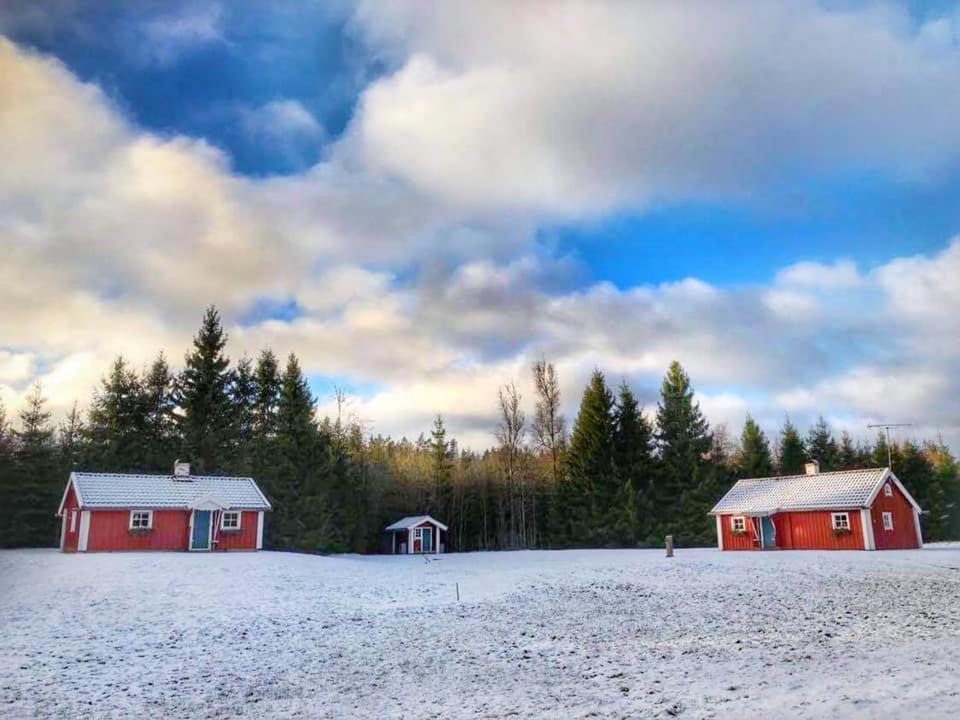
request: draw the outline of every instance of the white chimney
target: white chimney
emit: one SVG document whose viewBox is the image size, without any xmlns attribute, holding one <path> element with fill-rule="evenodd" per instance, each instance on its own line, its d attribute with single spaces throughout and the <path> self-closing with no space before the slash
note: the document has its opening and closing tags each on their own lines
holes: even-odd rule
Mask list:
<svg viewBox="0 0 960 720">
<path fill-rule="evenodd" d="M 819 462 L 815 460 L 806 463 L 804 467 L 805 467 L 805 475 L 815 475 L 819 474 Z"/>
<path fill-rule="evenodd" d="M 177 460 L 174 465 L 174 479 L 189 479 L 190 475 L 190 464 L 188 463 L 181 462 Z"/>
</svg>

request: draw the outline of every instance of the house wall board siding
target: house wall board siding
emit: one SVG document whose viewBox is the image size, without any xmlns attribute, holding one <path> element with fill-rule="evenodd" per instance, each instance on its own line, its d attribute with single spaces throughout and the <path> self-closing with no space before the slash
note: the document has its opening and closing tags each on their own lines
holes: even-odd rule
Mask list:
<svg viewBox="0 0 960 720">
<path fill-rule="evenodd" d="M 88 546 L 88 551 L 157 550 L 184 550 L 188 548 L 189 525 L 190 512 L 183 510 L 155 510 L 153 517 L 153 529 L 148 532 L 132 532 L 129 528 L 130 510 L 96 510 L 91 513 L 91 523 Z"/>
<path fill-rule="evenodd" d="M 256 550 L 258 515 L 257 511 L 243 511 L 241 519 L 241 527 L 239 532 L 233 532 L 220 530 L 217 537 L 218 541 L 214 547 L 217 551 L 240 550 Z"/>
<path fill-rule="evenodd" d="M 877 550 L 888 549 L 914 549 L 918 547 L 917 537 L 913 507 L 895 484 L 890 483 L 894 494 L 888 498 L 882 489 L 875 499 L 871 509 L 871 518 Z M 893 531 L 884 530 L 882 519 L 883 512 L 891 512 L 893 516 Z"/>
<path fill-rule="evenodd" d="M 834 511 L 818 511 L 779 513 L 776 517 L 779 521 L 778 528 L 778 546 L 785 547 L 788 541 L 792 549 L 859 550 L 865 549 L 859 508 L 840 508 Z M 848 512 L 851 532 L 847 533 L 835 533 L 832 527 L 832 512 Z M 781 526 L 787 531 L 782 541 L 780 533 Z"/>
<path fill-rule="evenodd" d="M 68 490 L 64 505 L 62 521 L 64 524 L 64 538 L 63 551 L 68 552 L 76 552 L 78 547 L 80 519 L 79 514 L 78 504 L 72 483 Z M 73 530 L 70 529 L 71 515 L 76 515 L 73 525 Z"/>
<path fill-rule="evenodd" d="M 747 534 L 734 534 L 732 530 L 731 519 L 732 515 L 723 515 L 721 518 L 721 526 L 723 534 L 723 546 L 724 550 L 751 550 L 756 549 L 749 526 L 747 528 Z M 748 518 L 747 523 L 751 522 Z"/>
</svg>

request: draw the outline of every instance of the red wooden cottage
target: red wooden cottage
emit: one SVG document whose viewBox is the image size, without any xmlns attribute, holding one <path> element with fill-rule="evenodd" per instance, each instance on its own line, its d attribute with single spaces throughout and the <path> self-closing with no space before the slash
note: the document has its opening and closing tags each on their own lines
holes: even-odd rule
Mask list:
<svg viewBox="0 0 960 720">
<path fill-rule="evenodd" d="M 262 546 L 265 512 L 271 511 L 271 506 L 252 478 L 236 477 L 192 476 L 187 464 L 178 464 L 174 475 L 159 475 L 71 472 L 57 515 L 62 518 L 61 549 L 66 552 L 141 550 L 222 551 L 231 550 L 259 550 Z"/>
<path fill-rule="evenodd" d="M 816 463 L 810 463 L 804 475 L 739 480 L 710 512 L 716 517 L 718 545 L 721 550 L 796 549 L 826 549 L 871 550 L 920 548 L 922 544 L 920 521 L 921 508 L 889 468 L 870 469 L 819 473 Z"/>
<path fill-rule="evenodd" d="M 388 552 L 392 554 L 433 554 L 446 552 L 446 541 L 447 526 L 428 515 L 418 516 L 407 516 L 385 528 L 385 532 L 388 540 Z"/>
</svg>

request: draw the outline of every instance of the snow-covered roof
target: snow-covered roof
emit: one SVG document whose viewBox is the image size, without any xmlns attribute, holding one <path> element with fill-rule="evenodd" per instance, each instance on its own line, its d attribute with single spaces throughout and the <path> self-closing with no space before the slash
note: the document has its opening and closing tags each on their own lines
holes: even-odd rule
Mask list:
<svg viewBox="0 0 960 720">
<path fill-rule="evenodd" d="M 384 531 L 410 530 L 426 522 L 430 522 L 445 531 L 448 529 L 446 525 L 440 522 L 428 515 L 421 515 L 417 516 L 408 516 L 386 527 Z"/>
<path fill-rule="evenodd" d="M 915 508 L 919 511 L 919 506 L 888 468 L 865 469 L 776 477 L 743 479 L 738 481 L 717 504 L 710 514 L 746 513 L 767 514 L 780 511 L 821 510 L 840 508 L 869 507 L 886 480 L 892 480 Z"/>
<path fill-rule="evenodd" d="M 72 472 L 70 476 L 70 483 L 74 487 L 81 507 L 93 509 L 118 508 L 177 508 L 188 509 L 214 500 L 225 509 L 270 510 L 271 506 L 253 479 L 248 477 L 191 476 L 176 479 L 170 475 Z"/>
</svg>

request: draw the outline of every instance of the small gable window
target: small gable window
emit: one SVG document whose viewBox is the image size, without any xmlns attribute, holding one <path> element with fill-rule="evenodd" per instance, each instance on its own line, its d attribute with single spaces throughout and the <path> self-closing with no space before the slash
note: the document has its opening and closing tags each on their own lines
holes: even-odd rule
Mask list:
<svg viewBox="0 0 960 720">
<path fill-rule="evenodd" d="M 892 497 L 893 495 L 893 490 L 892 486 L 889 482 L 884 484 L 884 495 L 887 497 Z"/>
<path fill-rule="evenodd" d="M 237 511 L 224 511 L 221 516 L 221 530 L 241 530 L 241 512 Z"/>
<path fill-rule="evenodd" d="M 132 530 L 147 530 L 152 529 L 153 512 L 148 510 L 143 511 L 131 511 L 129 528 Z"/>
<path fill-rule="evenodd" d="M 731 518 L 731 528 L 732 532 L 737 533 L 745 533 L 746 531 L 745 517 L 741 516 L 735 516 Z"/>
<path fill-rule="evenodd" d="M 893 516 L 891 512 L 883 512 L 882 517 L 883 527 L 885 531 L 891 531 L 894 529 Z"/>
<path fill-rule="evenodd" d="M 845 512 L 840 513 L 832 513 L 832 526 L 834 530 L 841 531 L 850 531 L 849 513 Z"/>
</svg>

